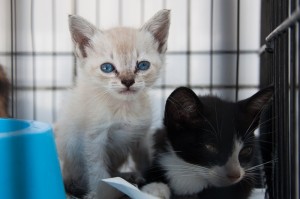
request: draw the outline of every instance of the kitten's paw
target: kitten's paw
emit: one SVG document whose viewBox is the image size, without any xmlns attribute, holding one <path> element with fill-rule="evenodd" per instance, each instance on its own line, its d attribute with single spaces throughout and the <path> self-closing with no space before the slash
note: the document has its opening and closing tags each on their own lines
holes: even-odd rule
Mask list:
<svg viewBox="0 0 300 199">
<path fill-rule="evenodd" d="M 144 186 L 143 186 L 141 190 L 144 192 L 157 197 L 161 199 L 170 199 L 171 193 L 169 188 L 166 184 L 162 183 L 151 183 Z"/>
</svg>

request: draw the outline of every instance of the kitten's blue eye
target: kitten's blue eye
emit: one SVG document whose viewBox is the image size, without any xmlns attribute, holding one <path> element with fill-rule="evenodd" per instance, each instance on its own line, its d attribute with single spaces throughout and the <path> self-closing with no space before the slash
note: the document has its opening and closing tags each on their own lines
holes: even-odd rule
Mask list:
<svg viewBox="0 0 300 199">
<path fill-rule="evenodd" d="M 112 64 L 108 63 L 105 63 L 100 66 L 102 72 L 103 71 L 105 73 L 110 73 L 114 71 L 115 69 L 115 68 Z"/>
<path fill-rule="evenodd" d="M 142 62 L 138 62 L 137 65 L 137 69 L 140 70 L 144 70 L 144 71 L 149 69 L 150 67 L 150 62 L 146 61 L 140 61 Z"/>
</svg>

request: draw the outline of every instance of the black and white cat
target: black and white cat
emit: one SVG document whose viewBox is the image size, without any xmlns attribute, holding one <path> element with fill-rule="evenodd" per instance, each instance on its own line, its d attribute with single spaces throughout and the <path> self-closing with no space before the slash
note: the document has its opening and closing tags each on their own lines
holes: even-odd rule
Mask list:
<svg viewBox="0 0 300 199">
<path fill-rule="evenodd" d="M 258 127 L 261 113 L 263 109 L 273 95 L 273 87 L 265 88 L 249 98 L 235 103 L 222 100 L 217 97 L 210 96 L 198 97 L 190 88 L 180 87 L 175 90 L 169 97 L 166 103 L 164 122 L 165 128 L 156 132 L 154 148 L 155 150 L 153 163 L 150 169 L 146 172 L 145 178 L 149 184 L 145 185 L 142 189 L 144 191 L 162 198 L 185 198 L 218 199 L 222 198 L 239 199 L 244 199 L 249 197 L 254 186 L 254 171 L 259 167 L 254 164 L 255 152 L 255 139 L 254 130 Z"/>
</svg>

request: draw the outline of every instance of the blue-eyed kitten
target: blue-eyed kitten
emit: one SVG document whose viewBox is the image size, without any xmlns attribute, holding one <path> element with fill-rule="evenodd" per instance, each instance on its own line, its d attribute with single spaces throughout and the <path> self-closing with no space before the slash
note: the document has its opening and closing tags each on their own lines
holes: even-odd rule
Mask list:
<svg viewBox="0 0 300 199">
<path fill-rule="evenodd" d="M 170 10 L 162 10 L 157 13 L 139 29 L 120 27 L 105 30 L 101 30 L 79 16 L 69 16 L 70 31 L 75 47 L 75 53 L 80 66 L 76 85 L 65 103 L 59 119 L 55 126 L 56 140 L 61 161 L 64 181 L 67 191 L 84 198 L 109 199 L 117 199 L 121 194 L 100 180 L 119 175 L 119 169 L 131 154 L 137 166 L 138 171 L 142 171 L 149 162 L 149 152 L 147 148 L 147 133 L 152 121 L 152 114 L 148 91 L 157 79 L 164 64 L 170 20 Z"/>
</svg>

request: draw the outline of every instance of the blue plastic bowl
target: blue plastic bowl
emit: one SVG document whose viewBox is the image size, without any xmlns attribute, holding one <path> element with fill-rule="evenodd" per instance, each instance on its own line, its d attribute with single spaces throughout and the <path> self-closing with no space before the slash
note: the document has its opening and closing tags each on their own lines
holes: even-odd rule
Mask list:
<svg viewBox="0 0 300 199">
<path fill-rule="evenodd" d="M 0 198 L 7 199 L 66 199 L 58 157 L 55 145 L 54 138 L 51 126 L 48 124 L 35 121 L 20 120 L 14 119 L 0 119 Z"/>
</svg>

